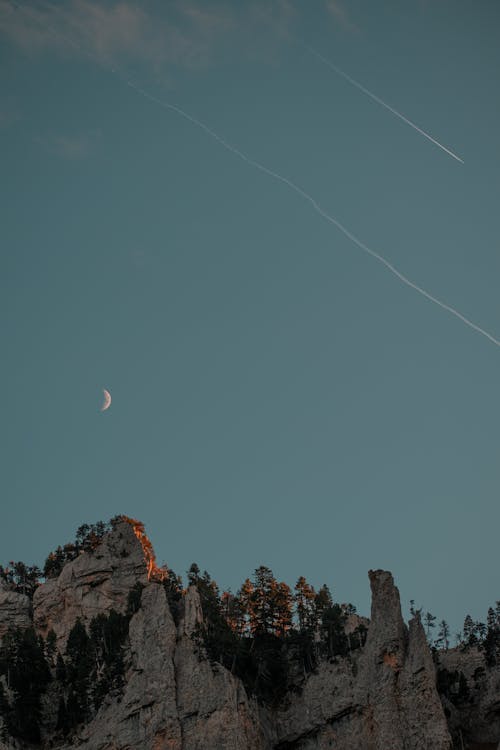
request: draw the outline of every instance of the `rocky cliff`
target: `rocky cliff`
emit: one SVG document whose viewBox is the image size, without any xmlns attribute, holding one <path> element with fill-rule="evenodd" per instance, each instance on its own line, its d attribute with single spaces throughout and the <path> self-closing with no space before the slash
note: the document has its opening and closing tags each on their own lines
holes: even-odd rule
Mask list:
<svg viewBox="0 0 500 750">
<path fill-rule="evenodd" d="M 456 648 L 440 652 L 437 659 L 438 665 L 438 683 L 441 689 L 441 696 L 450 731 L 457 747 L 461 748 L 462 744 L 472 750 L 496 750 L 500 739 L 500 663 L 488 665 L 483 651 L 475 647 L 464 650 Z"/>
<path fill-rule="evenodd" d="M 193 635 L 204 620 L 198 591 L 194 585 L 185 590 L 174 620 L 163 583 L 151 575 L 151 562 L 143 541 L 130 522 L 122 520 L 93 551 L 84 552 L 64 566 L 59 576 L 41 585 L 35 592 L 32 609 L 27 597 L 0 590 L 0 636 L 10 627 L 28 628 L 32 622 L 37 633 L 45 638 L 52 629 L 58 652 L 65 653 L 69 635 L 78 620 L 88 628 L 96 615 L 108 615 L 112 610 L 126 617 L 127 634 L 123 644 L 123 679 L 118 688 L 113 684 L 89 720 L 79 725 L 68 740 L 57 721 L 56 690 L 49 685 L 43 707 L 41 743 L 36 744 L 10 739 L 4 730 L 2 749 L 45 747 L 82 748 L 89 750 L 270 750 L 452 750 L 451 732 L 463 742 L 476 742 L 472 726 L 476 721 L 482 728 L 477 741 L 497 743 L 500 738 L 499 717 L 500 695 L 498 673 L 487 672 L 488 684 L 469 715 L 445 698 L 444 709 L 436 687 L 436 670 L 418 617 L 405 626 L 401 614 L 399 594 L 389 571 L 371 571 L 372 607 L 366 644 L 345 657 L 325 659 L 276 705 L 266 705 L 249 695 L 242 681 L 219 663 L 208 659 Z M 472 681 L 471 668 L 451 654 L 442 657 L 442 668 L 464 671 Z M 131 611 L 129 593 L 138 590 L 137 583 L 143 585 L 137 602 Z M 468 721 L 469 733 L 456 730 Z M 6 694 L 11 689 L 3 677 Z M 51 656 L 55 673 L 56 655 Z"/>
</svg>

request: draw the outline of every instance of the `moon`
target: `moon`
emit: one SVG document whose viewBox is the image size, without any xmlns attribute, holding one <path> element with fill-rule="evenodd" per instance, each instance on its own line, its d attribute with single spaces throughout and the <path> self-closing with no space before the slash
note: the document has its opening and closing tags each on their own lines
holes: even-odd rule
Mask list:
<svg viewBox="0 0 500 750">
<path fill-rule="evenodd" d="M 110 394 L 108 390 L 104 389 L 103 390 L 103 394 L 104 398 L 102 406 L 100 410 L 101 412 L 105 411 L 110 407 L 112 399 Z"/>
</svg>

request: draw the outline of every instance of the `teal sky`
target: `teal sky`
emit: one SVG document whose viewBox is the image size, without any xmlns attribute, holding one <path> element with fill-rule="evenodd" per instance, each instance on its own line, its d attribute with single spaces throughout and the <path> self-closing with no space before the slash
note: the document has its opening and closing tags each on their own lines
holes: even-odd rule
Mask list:
<svg viewBox="0 0 500 750">
<path fill-rule="evenodd" d="M 42 563 L 50 549 L 71 539 L 78 525 L 124 513 L 144 520 L 159 559 L 183 574 L 193 560 L 233 591 L 262 563 L 292 585 L 302 573 L 315 585 L 328 584 L 336 598 L 369 612 L 368 568 L 384 567 L 394 572 L 405 608 L 410 598 L 459 629 L 466 613 L 483 620 L 488 606 L 498 598 L 498 530 L 500 526 L 500 347 L 406 286 L 317 214 L 301 196 L 234 156 L 201 129 L 125 85 L 128 79 L 154 97 L 180 107 L 265 166 L 294 181 L 359 238 L 427 291 L 500 338 L 498 197 L 500 193 L 499 4 L 495 1 L 322 0 L 267 2 L 112 2 L 81 0 L 53 3 L 0 0 L 1 267 L 2 366 L 0 372 L 2 443 L 0 558 Z M 317 50 L 464 160 L 463 166 L 322 64 L 298 40 Z M 110 411 L 99 413 L 103 387 L 113 394 Z"/>
</svg>

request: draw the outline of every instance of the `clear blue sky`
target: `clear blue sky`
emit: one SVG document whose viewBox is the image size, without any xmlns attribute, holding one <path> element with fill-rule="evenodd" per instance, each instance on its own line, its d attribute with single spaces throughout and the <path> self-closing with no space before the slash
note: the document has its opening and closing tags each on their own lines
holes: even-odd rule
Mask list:
<svg viewBox="0 0 500 750">
<path fill-rule="evenodd" d="M 160 560 L 183 574 L 193 560 L 233 591 L 261 563 L 292 585 L 301 573 L 318 586 L 326 581 L 337 598 L 369 611 L 368 568 L 384 567 L 393 571 L 406 608 L 409 598 L 459 627 L 466 612 L 484 620 L 488 605 L 498 598 L 498 530 L 500 526 L 499 347 L 403 284 L 318 215 L 302 197 L 234 156 L 199 128 L 126 86 L 127 79 L 158 99 L 179 106 L 264 165 L 299 184 L 338 220 L 422 287 L 498 338 L 500 334 L 498 199 L 500 194 L 499 7 L 498 2 L 332 0 L 304 2 L 113 2 L 73 0 L 51 4 L 0 0 L 1 267 L 0 288 L 2 331 L 1 404 L 2 445 L 0 559 L 42 563 L 50 549 L 72 538 L 77 525 L 124 513 L 144 520 Z M 299 37 L 465 160 L 459 163 L 329 69 L 297 42 Z M 99 414 L 103 386 L 112 393 L 112 408 Z"/>
</svg>

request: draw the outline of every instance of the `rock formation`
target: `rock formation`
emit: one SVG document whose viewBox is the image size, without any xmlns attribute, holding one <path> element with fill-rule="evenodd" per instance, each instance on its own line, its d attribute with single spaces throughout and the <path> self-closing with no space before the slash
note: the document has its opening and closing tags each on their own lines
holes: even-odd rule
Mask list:
<svg viewBox="0 0 500 750">
<path fill-rule="evenodd" d="M 98 614 L 108 612 L 112 608 L 120 612 L 124 611 L 129 593 L 137 581 L 144 584 L 147 580 L 147 568 L 143 548 L 130 522 L 122 521 L 116 525 L 113 531 L 105 536 L 101 543 L 93 551 L 82 553 L 74 560 L 66 564 L 58 577 L 47 582 L 37 588 L 33 599 L 34 623 L 36 629 L 43 637 L 52 629 L 56 633 L 59 650 L 63 653 L 68 634 L 79 617 L 86 625 Z"/>
<path fill-rule="evenodd" d="M 26 595 L 10 591 L 4 583 L 0 580 L 0 643 L 8 628 L 19 628 L 23 629 L 31 626 L 31 603 L 29 599 Z"/>
<path fill-rule="evenodd" d="M 372 609 L 367 641 L 362 653 L 352 661 L 340 658 L 336 663 L 322 662 L 318 673 L 309 677 L 300 696 L 293 696 L 287 709 L 276 713 L 273 724 L 274 728 L 273 747 L 283 750 L 310 750 L 329 747 L 371 750 L 449 750 L 452 746 L 444 714 L 436 688 L 434 667 L 420 621 L 412 620 L 409 633 L 402 619 L 399 596 L 390 573 L 383 571 L 369 571 L 372 591 Z"/>
<path fill-rule="evenodd" d="M 197 588 L 191 585 L 184 594 L 175 624 L 161 579 L 154 580 L 150 547 L 129 521 L 118 522 L 93 551 L 83 553 L 65 565 L 59 577 L 38 586 L 33 601 L 33 616 L 28 598 L 0 589 L 0 635 L 9 627 L 27 628 L 32 621 L 37 632 L 44 637 L 53 628 L 61 653 L 77 618 L 87 625 L 99 613 L 125 612 L 129 595 L 138 582 L 144 586 L 135 612 L 129 616 L 122 691 L 110 691 L 89 723 L 80 726 L 69 743 L 54 731 L 55 717 L 46 720 L 42 747 L 48 747 L 54 738 L 63 750 L 82 747 L 86 750 L 324 750 L 450 750 L 453 746 L 444 710 L 454 733 L 461 727 L 462 737 L 487 744 L 500 741 L 500 677 L 497 669 L 483 676 L 471 658 L 454 651 L 440 656 L 442 669 L 463 671 L 468 682 L 483 682 L 469 715 L 445 699 L 443 708 L 437 689 L 434 663 L 418 616 L 407 625 L 403 622 L 398 591 L 389 571 L 370 571 L 372 607 L 366 643 L 348 656 L 321 661 L 316 671 L 308 675 L 276 706 L 264 706 L 248 695 L 242 681 L 217 662 L 210 661 L 192 635 L 204 620 Z M 7 740 L 0 750 L 28 750 L 35 746 Z M 349 633 L 361 622 L 360 618 L 350 624 Z M 474 721 L 480 728 L 474 735 Z"/>
<path fill-rule="evenodd" d="M 455 648 L 439 653 L 438 662 L 440 682 L 447 683 L 447 688 L 443 697 L 443 702 L 451 732 L 458 747 L 464 746 L 479 750 L 496 750 L 500 737 L 500 664 L 488 666 L 485 662 L 484 653 L 474 647 L 465 649 Z"/>
</svg>

